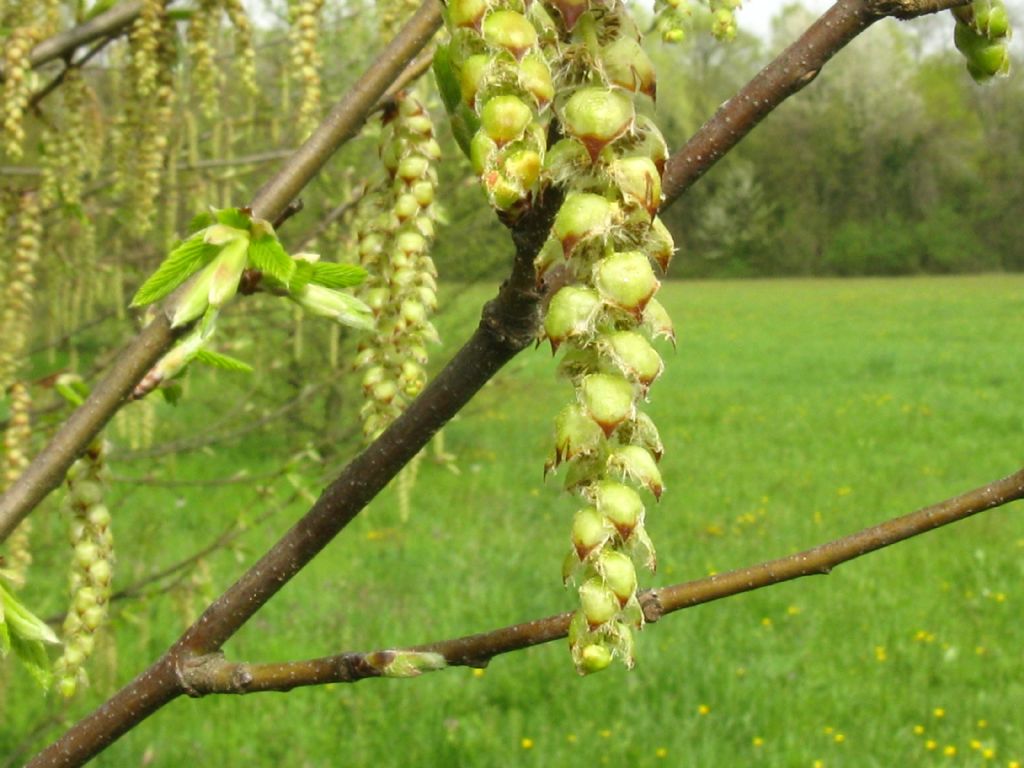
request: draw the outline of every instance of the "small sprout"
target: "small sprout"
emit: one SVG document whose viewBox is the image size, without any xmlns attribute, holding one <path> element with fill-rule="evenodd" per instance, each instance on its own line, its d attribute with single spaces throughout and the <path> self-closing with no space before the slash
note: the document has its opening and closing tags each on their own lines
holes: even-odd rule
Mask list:
<svg viewBox="0 0 1024 768">
<path fill-rule="evenodd" d="M 402 651 L 389 651 L 372 652 L 365 656 L 366 661 L 384 677 L 403 678 L 415 677 L 427 672 L 444 669 L 447 665 L 447 661 L 443 655 L 432 652 Z"/>
<path fill-rule="evenodd" d="M 610 83 L 630 91 L 642 93 L 654 99 L 656 92 L 656 75 L 652 62 L 637 40 L 627 36 L 618 38 L 602 50 L 601 61 L 605 73 Z"/>
<path fill-rule="evenodd" d="M 644 337 L 634 331 L 619 331 L 605 337 L 613 358 L 618 366 L 626 375 L 635 380 L 646 389 L 659 376 L 663 369 L 661 357 Z"/>
<path fill-rule="evenodd" d="M 653 216 L 661 204 L 661 178 L 654 161 L 643 155 L 618 159 L 612 164 L 611 174 L 627 203 L 640 206 Z"/>
<path fill-rule="evenodd" d="M 531 54 L 523 58 L 518 68 L 519 84 L 533 96 L 537 103 L 538 107 L 542 109 L 553 100 L 555 91 L 551 73 L 545 58 L 538 54 Z"/>
</svg>

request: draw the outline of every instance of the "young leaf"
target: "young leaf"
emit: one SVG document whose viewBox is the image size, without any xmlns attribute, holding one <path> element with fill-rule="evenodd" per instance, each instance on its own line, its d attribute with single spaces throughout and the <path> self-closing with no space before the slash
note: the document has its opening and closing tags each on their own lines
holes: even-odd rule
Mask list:
<svg viewBox="0 0 1024 768">
<path fill-rule="evenodd" d="M 131 306 L 136 307 L 150 304 L 163 298 L 169 294 L 194 273 L 211 262 L 220 250 L 220 246 L 204 243 L 202 236 L 193 236 L 178 245 L 164 260 L 157 269 L 143 284 L 132 299 Z"/>
<path fill-rule="evenodd" d="M 213 367 L 228 371 L 250 373 L 254 370 L 250 365 L 241 360 L 206 349 L 200 349 L 196 354 L 194 358 L 196 361 L 204 363 Z"/>
<path fill-rule="evenodd" d="M 350 287 L 361 284 L 364 280 L 367 274 L 365 269 L 357 265 L 332 262 L 317 262 L 312 264 L 313 274 L 310 282 L 334 289 Z"/>
<path fill-rule="evenodd" d="M 294 293 L 299 292 L 312 281 L 314 276 L 314 263 L 301 259 L 295 259 L 295 271 L 291 279 L 289 286 L 290 291 Z"/>
<path fill-rule="evenodd" d="M 44 690 L 48 690 L 52 682 L 51 662 L 48 657 L 43 643 L 37 640 L 25 640 L 15 632 L 10 635 L 11 647 L 31 675 Z"/>
<path fill-rule="evenodd" d="M 248 255 L 250 266 L 277 280 L 288 288 L 296 269 L 295 261 L 290 257 L 275 237 L 266 235 L 250 240 Z"/>
<path fill-rule="evenodd" d="M 246 231 L 250 230 L 251 217 L 246 214 L 237 208 L 225 208 L 215 212 L 214 216 L 219 223 L 234 228 Z"/>
<path fill-rule="evenodd" d="M 212 213 L 206 211 L 198 214 L 191 219 L 188 229 L 189 233 L 195 233 L 217 222 Z"/>
</svg>

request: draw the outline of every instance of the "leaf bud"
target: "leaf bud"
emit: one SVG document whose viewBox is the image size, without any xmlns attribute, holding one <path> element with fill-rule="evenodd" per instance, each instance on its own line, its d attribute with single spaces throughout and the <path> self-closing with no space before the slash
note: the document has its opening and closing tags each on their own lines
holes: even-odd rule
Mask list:
<svg viewBox="0 0 1024 768">
<path fill-rule="evenodd" d="M 245 236 L 232 240 L 226 244 L 208 268 L 212 270 L 209 287 L 208 300 L 209 305 L 213 307 L 220 307 L 236 295 L 242 273 L 247 265 L 247 252 L 250 240 Z"/>
</svg>

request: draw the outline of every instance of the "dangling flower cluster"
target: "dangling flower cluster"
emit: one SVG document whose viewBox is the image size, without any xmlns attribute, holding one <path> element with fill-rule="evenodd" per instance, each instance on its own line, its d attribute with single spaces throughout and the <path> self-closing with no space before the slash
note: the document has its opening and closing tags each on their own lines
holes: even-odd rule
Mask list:
<svg viewBox="0 0 1024 768">
<path fill-rule="evenodd" d="M 361 345 L 355 364 L 363 372 L 362 385 L 367 399 L 361 412 L 365 437 L 375 439 L 422 390 L 426 382 L 427 342 L 438 342 L 438 335 L 429 318 L 436 308 L 436 270 L 430 255 L 430 245 L 434 237 L 434 200 L 437 178 L 434 165 L 440 158 L 440 149 L 433 135 L 433 124 L 422 103 L 408 95 L 397 96 L 395 107 L 386 113 L 378 152 L 389 177 L 387 187 L 370 198 L 359 240 L 359 257 L 369 276 L 360 295 L 376 316 L 376 332 Z"/>
<path fill-rule="evenodd" d="M 664 41 L 668 43 L 679 43 L 685 38 L 685 28 L 692 11 L 688 0 L 655 0 L 654 6 L 656 17 L 655 26 Z"/>
<path fill-rule="evenodd" d="M 568 190 L 537 263 L 540 277 L 557 265 L 570 279 L 551 299 L 543 330 L 553 349 L 568 348 L 559 368 L 575 388 L 575 398 L 557 415 L 555 451 L 547 469 L 569 463 L 565 485 L 586 503 L 574 518 L 571 549 L 562 576 L 577 587 L 580 605 L 569 630 L 572 654 L 580 674 L 604 669 L 615 658 L 633 666 L 633 630 L 643 626 L 643 614 L 636 598 L 636 564 L 654 570 L 655 553 L 644 527 L 645 508 L 638 489 L 660 498 L 663 482 L 657 465 L 663 450 L 656 426 L 639 407 L 664 366 L 649 339 L 672 335 L 671 321 L 654 296 L 659 286 L 651 261 L 665 271 L 674 249 L 671 236 L 655 214 L 661 202 L 661 175 L 668 151 L 655 123 L 636 112 L 639 97 L 654 100 L 655 70 L 640 46 L 640 35 L 622 1 L 553 0 L 564 31 L 556 111 L 566 137 L 549 149 L 544 173 Z"/>
<path fill-rule="evenodd" d="M 975 0 L 969 4 L 951 9 L 956 21 L 954 39 L 956 46 L 965 57 L 968 71 L 974 80 L 982 82 L 994 77 L 1008 74 L 1010 65 L 1008 46 L 1011 33 L 1009 19 L 1003 0 Z"/>
<path fill-rule="evenodd" d="M 734 12 L 741 6 L 740 0 L 709 0 L 709 6 L 712 16 L 712 22 L 711 31 L 713 36 L 720 41 L 728 42 L 735 39 L 737 32 L 737 26 Z"/>
<path fill-rule="evenodd" d="M 34 272 L 39 255 L 41 227 L 39 200 L 36 193 L 21 194 L 18 207 L 18 233 L 6 277 L 7 282 L 2 313 L 0 317 L 0 390 L 6 388 L 13 379 L 29 336 L 33 291 L 36 280 Z"/>
<path fill-rule="evenodd" d="M 291 68 L 297 79 L 302 91 L 298 110 L 297 121 L 300 138 L 305 138 L 315 129 L 319 121 L 321 94 L 321 84 L 320 71 L 322 60 L 317 46 L 318 42 L 319 16 L 323 6 L 323 0 L 290 0 L 291 28 Z"/>
<path fill-rule="evenodd" d="M 212 39 L 219 24 L 221 10 L 218 0 L 200 0 L 190 19 L 188 30 L 188 41 L 192 67 L 191 69 L 194 91 L 198 94 L 202 112 L 208 120 L 215 116 L 219 89 L 218 72 L 214 62 L 215 52 Z"/>
<path fill-rule="evenodd" d="M 256 80 L 256 60 L 253 39 L 252 25 L 246 12 L 241 0 L 222 0 L 224 9 L 235 32 L 234 52 L 236 61 L 236 65 L 242 85 L 249 94 L 255 95 L 259 92 Z"/>
<path fill-rule="evenodd" d="M 156 198 L 159 194 L 163 167 L 173 115 L 174 91 L 173 63 L 176 59 L 175 28 L 167 17 L 165 0 L 144 0 L 141 12 L 129 35 L 128 77 L 121 83 L 125 109 L 116 126 L 116 189 L 126 195 L 130 214 L 129 225 L 136 234 L 144 233 L 153 227 Z"/>
<path fill-rule="evenodd" d="M 69 206 L 78 206 L 81 202 L 83 185 L 88 176 L 97 171 L 102 157 L 103 137 L 101 128 L 87 119 L 93 105 L 94 94 L 78 66 L 67 69 L 60 92 L 63 100 L 59 123 L 44 133 L 43 146 L 43 181 L 41 187 L 42 205 L 48 206 L 61 202 Z"/>
<path fill-rule="evenodd" d="M 9 387 L 10 407 L 9 422 L 3 437 L 4 454 L 2 488 L 9 488 L 17 479 L 28 464 L 28 453 L 31 434 L 30 418 L 31 398 L 28 388 L 23 382 L 15 382 Z M 20 586 L 25 583 L 28 569 L 32 561 L 29 545 L 29 539 L 31 531 L 31 518 L 25 518 L 15 529 L 6 542 L 8 556 L 6 560 L 7 576 L 14 585 Z"/>
<path fill-rule="evenodd" d="M 379 14 L 379 34 L 382 44 L 387 44 L 396 34 L 409 16 L 411 16 L 418 6 L 417 0 L 389 0 L 385 2 L 378 2 L 377 6 Z"/>
<path fill-rule="evenodd" d="M 33 26 L 16 26 L 10 32 L 3 49 L 3 64 L 4 80 L 0 105 L 5 142 L 4 147 L 6 154 L 12 159 L 18 159 L 22 157 L 25 135 L 23 124 L 24 116 L 31 93 L 29 53 L 37 40 L 37 29 Z"/>
<path fill-rule="evenodd" d="M 88 684 L 84 664 L 94 650 L 96 633 L 107 619 L 111 591 L 113 558 L 113 540 L 110 527 L 111 515 L 103 500 L 107 472 L 104 459 L 106 450 L 102 438 L 97 438 L 69 471 L 66 479 L 67 491 L 64 507 L 70 518 L 69 539 L 73 552 L 69 579 L 71 602 L 63 627 L 64 650 L 54 667 L 58 691 L 65 697 L 72 696 L 79 685 Z"/>
<path fill-rule="evenodd" d="M 554 44 L 554 23 L 539 3 L 498 0 L 451 0 L 446 15 L 451 37 L 450 45 L 437 60 L 438 79 L 447 108 L 453 116 L 453 131 L 469 155 L 475 172 L 480 176 L 490 202 L 496 209 L 513 215 L 528 203 L 537 190 L 547 142 L 547 126 L 555 86 L 544 49 Z"/>
</svg>

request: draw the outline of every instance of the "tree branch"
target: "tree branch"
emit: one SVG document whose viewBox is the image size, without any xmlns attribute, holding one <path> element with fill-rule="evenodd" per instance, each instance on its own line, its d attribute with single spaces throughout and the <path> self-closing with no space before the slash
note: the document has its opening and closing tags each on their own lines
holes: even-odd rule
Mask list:
<svg viewBox="0 0 1024 768">
<path fill-rule="evenodd" d="M 142 0 L 125 0 L 106 11 L 83 23 L 63 32 L 57 34 L 37 44 L 29 54 L 29 63 L 33 69 L 55 60 L 68 57 L 78 48 L 100 38 L 115 37 L 125 32 L 140 14 L 143 4 Z M 2 67 L 0 67 L 0 83 L 5 79 Z"/>
<path fill-rule="evenodd" d="M 688 582 L 646 591 L 639 596 L 647 621 L 653 623 L 669 613 L 806 576 L 830 573 L 836 566 L 888 546 L 1024 497 L 1024 469 L 1007 477 L 942 502 L 805 551 L 760 564 Z M 194 658 L 181 671 L 188 694 L 195 697 L 213 694 L 242 694 L 270 691 L 287 691 L 294 688 L 332 683 L 348 683 L 382 675 L 380 659 L 396 651 L 376 651 L 369 653 L 350 652 L 322 658 L 280 663 L 229 662 L 219 653 Z M 484 667 L 493 657 L 566 637 L 572 613 L 568 612 L 475 635 L 417 646 L 404 651 L 439 653 L 450 666 Z"/>
<path fill-rule="evenodd" d="M 769 114 L 788 98 L 810 84 L 832 57 L 875 22 L 888 16 L 905 19 L 928 14 L 965 4 L 968 0 L 838 0 L 794 42 L 765 67 L 745 86 L 722 106 L 668 161 L 663 178 L 664 210 L 695 183 Z"/>
<path fill-rule="evenodd" d="M 111 371 L 82 406 L 74 412 L 40 454 L 36 456 L 19 478 L 0 498 L 0 542 L 6 539 L 21 520 L 61 482 L 68 468 L 126 400 L 135 386 L 186 328 L 171 330 L 167 311 L 160 313 L 122 352 Z M 306 142 L 291 157 L 272 180 L 257 193 L 250 205 L 255 216 L 274 221 L 287 209 L 301 189 L 318 173 L 334 152 L 356 133 L 378 100 L 441 25 L 441 7 L 437 0 L 425 0 L 420 8 Z"/>
<path fill-rule="evenodd" d="M 196 659 L 216 654 L 227 640 L 338 534 L 455 413 L 510 359 L 533 340 L 540 312 L 532 260 L 547 236 L 559 199 L 553 192 L 511 230 L 516 246 L 515 265 L 497 298 L 486 306 L 478 329 L 436 379 L 380 437 L 345 468 L 300 521 L 208 609 L 160 659 L 36 757 L 30 766 L 77 765 L 89 759 L 171 700 L 188 691 L 187 674 Z M 330 133 L 346 136 L 338 108 L 279 175 L 259 192 L 253 206 L 262 217 L 286 207 L 302 187 L 295 179 L 315 174 L 326 160 L 324 146 Z M 439 645 L 453 664 L 483 663 L 503 647 L 524 647 L 564 635 L 567 616 L 559 616 Z M 831 50 L 807 52 L 822 57 L 822 63 L 874 20 L 873 11 L 855 0 L 842 0 L 825 16 L 835 23 L 850 15 L 844 35 L 823 35 L 822 45 L 832 45 Z M 784 95 L 766 94 L 771 106 L 765 111 L 755 104 L 753 123 L 738 135 L 728 129 L 715 134 L 722 143 L 712 161 L 694 176 L 678 172 L 668 180 L 673 199 L 791 92 L 785 78 L 771 80 Z M 675 600 L 679 608 L 714 598 L 694 598 L 665 589 L 648 598 L 645 610 L 653 621 L 668 611 Z M 436 30 L 441 14 L 433 0 L 428 0 L 399 37 L 412 28 Z M 788 575 L 777 561 L 767 564 L 759 578 L 782 580 L 803 575 L 799 571 Z M 754 574 L 747 581 L 725 582 L 737 592 L 753 588 Z M 362 83 L 352 92 L 351 99 L 372 108 L 373 99 L 360 98 Z M 397 40 L 378 59 L 384 67 L 394 53 Z M 1024 481 L 1017 477 L 1013 499 L 1024 493 Z M 983 509 L 1003 502 L 990 495 Z M 487 638 L 496 635 L 503 638 L 497 646 Z M 392 80 L 402 65 L 400 61 L 391 73 Z M 923 530 L 935 527 L 930 521 Z"/>
</svg>

